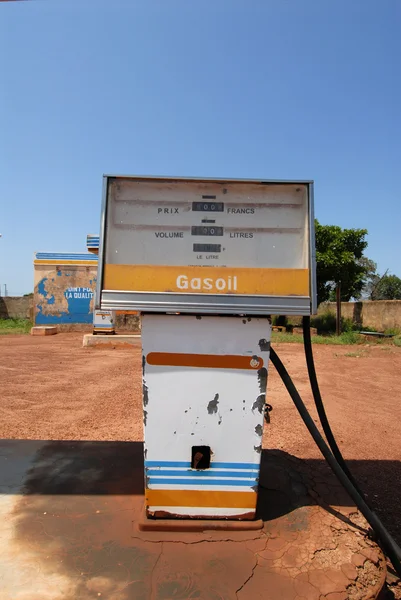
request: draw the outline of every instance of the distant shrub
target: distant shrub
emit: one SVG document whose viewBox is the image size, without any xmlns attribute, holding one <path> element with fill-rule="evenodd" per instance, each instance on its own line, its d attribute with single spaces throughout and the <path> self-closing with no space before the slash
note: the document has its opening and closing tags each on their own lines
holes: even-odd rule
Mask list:
<svg viewBox="0 0 401 600">
<path fill-rule="evenodd" d="M 356 344 L 361 343 L 361 340 L 359 334 L 353 331 L 345 331 L 340 336 L 342 345 L 343 344 Z"/>
<path fill-rule="evenodd" d="M 326 335 L 335 333 L 336 329 L 336 316 L 332 311 L 327 311 L 311 319 L 311 325 L 317 329 L 319 335 Z M 350 318 L 341 317 L 341 333 L 356 332 L 361 330 L 361 326 L 354 323 L 352 319 Z M 370 327 L 362 327 L 363 330 L 368 331 L 375 332 L 376 330 Z"/>
<path fill-rule="evenodd" d="M 20 334 L 29 333 L 32 326 L 32 323 L 27 319 L 15 319 L 9 318 L 11 319 L 0 319 L 0 335 L 13 334 Z"/>
<path fill-rule="evenodd" d="M 401 329 L 397 327 L 392 327 L 394 328 L 388 328 L 384 330 L 384 333 L 387 334 L 393 335 L 399 337 L 397 336 L 401 336 Z"/>
<path fill-rule="evenodd" d="M 276 326 L 280 326 L 287 327 L 288 321 L 286 316 L 281 315 L 277 315 L 273 317 L 272 321 L 272 325 Z"/>
<path fill-rule="evenodd" d="M 335 332 L 336 328 L 336 318 L 333 312 L 327 311 L 315 317 L 312 317 L 311 322 L 311 326 L 317 329 L 318 334 L 327 334 Z"/>
</svg>

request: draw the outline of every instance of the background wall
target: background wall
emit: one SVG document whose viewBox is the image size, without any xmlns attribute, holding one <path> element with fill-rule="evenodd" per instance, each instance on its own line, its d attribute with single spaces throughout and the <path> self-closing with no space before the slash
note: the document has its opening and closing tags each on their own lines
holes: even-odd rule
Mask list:
<svg viewBox="0 0 401 600">
<path fill-rule="evenodd" d="M 0 297 L 0 318 L 3 319 L 11 318 L 14 319 L 32 319 L 33 313 L 33 300 L 32 296 L 16 297 L 6 296 L 8 297 Z"/>
<path fill-rule="evenodd" d="M 121 314 L 117 313 L 115 319 L 115 328 L 119 333 L 120 331 L 127 332 L 136 332 L 140 331 L 141 327 L 139 313 L 135 314 L 131 312 L 128 314 Z"/>
<path fill-rule="evenodd" d="M 78 330 L 92 330 L 92 322 L 93 296 L 89 299 L 73 297 L 60 299 L 62 292 L 74 295 L 81 292 L 67 292 L 73 286 L 69 278 L 65 287 L 54 296 L 51 285 L 56 282 L 51 280 L 51 284 L 43 281 L 46 276 L 50 280 L 55 279 L 51 271 L 41 269 L 41 278 L 38 285 L 43 292 L 47 292 L 47 296 L 37 291 L 34 298 L 28 296 L 20 297 L 0 297 L 0 318 L 26 318 L 32 320 L 34 301 L 36 314 L 36 323 L 40 324 L 37 319 L 56 319 L 52 321 L 61 324 L 61 329 Z M 342 303 L 342 317 L 351 319 L 360 326 L 372 327 L 380 331 L 391 328 L 401 328 L 401 299 L 392 301 L 371 301 L 352 303 Z M 136 331 L 140 328 L 139 315 L 131 314 L 116 314 L 116 329 L 122 331 Z M 96 279 L 96 268 L 89 268 L 90 274 L 75 273 L 65 277 L 72 277 L 75 283 L 88 283 L 88 286 L 78 286 L 89 288 L 94 292 L 94 283 Z M 336 308 L 335 303 L 327 303 L 319 305 L 318 314 L 329 311 L 335 315 Z M 80 319 L 80 323 L 73 323 L 72 319 L 76 317 Z M 288 318 L 294 323 L 299 320 L 292 316 Z M 90 313 L 85 312 L 89 306 Z M 37 308 L 37 304 L 41 305 L 41 309 Z M 85 279 L 89 274 L 89 280 Z M 53 303 L 52 296 L 55 298 Z"/>
<path fill-rule="evenodd" d="M 401 329 L 401 300 L 393 300 L 389 301 L 386 300 L 382 301 L 368 301 L 351 303 L 345 302 L 341 303 L 342 317 L 351 319 L 355 323 L 362 326 L 375 328 L 376 330 L 381 331 L 392 328 L 396 328 Z M 336 314 L 336 303 L 324 303 L 319 306 L 318 311 L 318 315 L 328 311 Z"/>
</svg>

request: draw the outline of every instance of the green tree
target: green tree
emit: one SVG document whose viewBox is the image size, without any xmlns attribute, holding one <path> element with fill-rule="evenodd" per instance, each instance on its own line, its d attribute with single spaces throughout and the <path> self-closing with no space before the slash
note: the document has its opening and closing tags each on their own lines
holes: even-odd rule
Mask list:
<svg viewBox="0 0 401 600">
<path fill-rule="evenodd" d="M 377 264 L 372 260 L 362 255 L 362 258 L 358 260 L 358 264 L 365 268 L 365 280 L 361 295 L 361 299 L 371 299 L 371 295 L 374 288 L 380 279 L 380 276 L 377 271 Z"/>
<path fill-rule="evenodd" d="M 370 297 L 372 301 L 373 300 L 395 300 L 393 299 L 401 300 L 401 279 L 394 275 L 389 275 L 385 274 L 383 277 L 379 278 L 379 280 L 373 285 Z"/>
<path fill-rule="evenodd" d="M 317 294 L 319 303 L 330 299 L 330 295 L 337 283 L 341 282 L 341 297 L 342 301 L 348 301 L 352 298 L 360 298 L 366 279 L 368 268 L 363 260 L 363 252 L 367 245 L 366 237 L 367 229 L 343 229 L 338 226 L 330 225 L 321 225 L 316 219 L 315 224 L 316 242 L 317 280 Z"/>
</svg>

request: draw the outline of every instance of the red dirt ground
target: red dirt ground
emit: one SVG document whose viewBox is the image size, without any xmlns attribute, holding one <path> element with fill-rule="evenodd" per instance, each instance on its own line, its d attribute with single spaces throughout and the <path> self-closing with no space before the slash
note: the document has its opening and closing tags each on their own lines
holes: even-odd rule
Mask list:
<svg viewBox="0 0 401 600">
<path fill-rule="evenodd" d="M 136 347 L 128 349 L 91 349 L 82 347 L 82 334 L 69 333 L 52 337 L 4 336 L 0 337 L 0 438 L 66 440 L 114 440 L 125 441 L 142 439 L 141 358 L 140 339 Z M 340 447 L 358 481 L 367 493 L 368 499 L 393 535 L 401 542 L 401 521 L 399 513 L 401 501 L 401 348 L 390 346 L 320 346 L 314 346 L 317 373 L 330 422 Z M 270 365 L 267 401 L 273 405 L 270 424 L 264 428 L 264 448 L 277 448 L 301 458 L 316 462 L 317 467 L 321 466 L 321 457 L 276 373 Z M 302 346 L 297 344 L 278 344 L 276 350 L 286 365 L 308 407 L 316 419 L 309 387 Z"/>
</svg>

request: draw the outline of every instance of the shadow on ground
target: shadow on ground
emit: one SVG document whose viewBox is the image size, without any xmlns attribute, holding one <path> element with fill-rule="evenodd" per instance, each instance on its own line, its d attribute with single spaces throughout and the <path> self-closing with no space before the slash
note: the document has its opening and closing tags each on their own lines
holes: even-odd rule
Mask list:
<svg viewBox="0 0 401 600">
<path fill-rule="evenodd" d="M 15 493 L 23 478 L 22 492 L 26 494 L 123 495 L 142 495 L 144 491 L 143 442 L 56 441 L 0 440 L 0 493 Z M 262 450 L 258 510 L 259 517 L 266 521 L 279 517 L 301 506 L 310 504 L 316 494 L 328 506 L 352 506 L 352 502 L 329 468 L 324 460 L 311 459 L 301 460 L 280 450 Z M 348 465 L 366 495 L 367 499 L 394 537 L 401 543 L 401 521 L 399 517 L 399 507 L 401 503 L 401 461 L 349 460 Z"/>
<path fill-rule="evenodd" d="M 329 467 L 324 459 L 310 459 L 302 460 L 278 450 L 264 450 L 262 454 L 258 508 L 260 517 L 266 521 L 276 518 L 310 502 L 312 497 L 319 498 L 319 503 L 327 506 L 350 506 L 354 504 Z M 365 499 L 400 545 L 401 542 L 401 520 L 399 516 L 399 508 L 401 504 L 401 461 L 349 460 L 347 465 L 365 494 Z"/>
<path fill-rule="evenodd" d="M 182 564 L 189 560 L 195 561 L 188 572 L 194 573 L 200 552 L 209 568 L 217 569 L 212 578 L 228 588 L 209 597 L 215 599 L 237 597 L 231 589 L 241 589 L 255 568 L 253 544 L 265 546 L 267 538 L 258 539 L 259 533 L 244 534 L 243 542 L 236 546 L 238 555 L 225 543 L 227 535 L 209 545 L 165 544 L 157 538 L 139 538 L 133 525 L 138 519 L 144 488 L 143 447 L 142 442 L 56 441 L 2 440 L 0 444 L 0 509 L 4 508 L 5 525 L 3 534 L 5 578 L 17 574 L 9 585 L 12 592 L 1 597 L 14 598 L 14 580 L 21 592 L 20 573 L 28 574 L 24 585 L 29 593 L 34 582 L 40 582 L 42 598 L 49 590 L 60 589 L 60 598 L 89 600 L 100 595 L 115 600 L 147 600 L 155 582 L 154 574 L 157 565 L 160 590 L 156 598 L 195 598 L 195 578 L 179 582 L 182 595 L 176 595 L 177 578 L 171 570 L 179 572 Z M 352 503 L 323 460 L 300 460 L 282 451 L 264 450 L 262 456 L 257 513 L 265 522 L 265 532 L 285 515 L 285 536 L 298 536 L 309 527 L 310 507 L 317 503 L 347 522 L 347 511 L 339 515 L 340 507 L 351 507 Z M 352 471 L 370 496 L 380 498 L 383 520 L 394 536 L 400 537 L 399 523 L 389 517 L 397 513 L 399 505 L 397 481 L 401 475 L 401 464 L 395 461 L 349 461 Z M 394 481 L 394 492 L 382 496 L 382 488 L 390 489 Z M 225 577 L 218 571 L 230 565 Z"/>
</svg>

